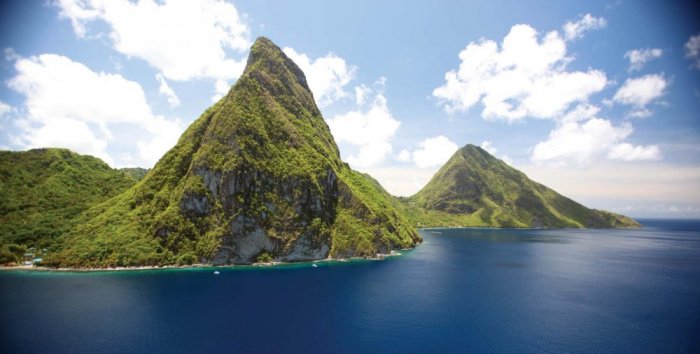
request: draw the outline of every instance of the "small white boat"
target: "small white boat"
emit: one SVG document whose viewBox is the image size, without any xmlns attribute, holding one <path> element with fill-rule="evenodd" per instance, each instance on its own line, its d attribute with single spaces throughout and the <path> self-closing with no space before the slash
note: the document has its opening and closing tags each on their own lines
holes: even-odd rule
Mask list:
<svg viewBox="0 0 700 354">
<path fill-rule="evenodd" d="M 312 267 L 317 268 L 318 267 L 317 264 L 312 264 Z"/>
<path fill-rule="evenodd" d="M 214 275 L 218 275 L 221 273 L 218 271 L 214 271 Z"/>
</svg>

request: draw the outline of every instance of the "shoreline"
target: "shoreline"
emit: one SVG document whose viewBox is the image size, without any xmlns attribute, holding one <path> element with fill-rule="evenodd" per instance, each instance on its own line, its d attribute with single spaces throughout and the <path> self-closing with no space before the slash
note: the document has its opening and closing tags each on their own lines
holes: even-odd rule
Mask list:
<svg viewBox="0 0 700 354">
<path fill-rule="evenodd" d="M 640 227 L 593 227 L 594 228 L 583 227 L 579 228 L 575 227 L 505 227 L 483 226 L 457 226 L 435 227 L 421 227 L 416 229 L 419 231 L 444 230 L 447 229 L 474 229 L 497 230 L 637 230 L 642 229 L 645 227 L 640 224 Z"/>
<path fill-rule="evenodd" d="M 323 259 L 294 262 L 285 262 L 277 261 L 247 264 L 233 264 L 217 265 L 200 263 L 196 264 L 180 266 L 175 265 L 153 266 L 116 267 L 108 268 L 48 268 L 50 267 L 20 265 L 16 266 L 0 266 L 0 272 L 5 271 L 9 272 L 16 271 L 43 272 L 58 272 L 81 273 L 106 272 L 123 272 L 136 271 L 159 270 L 181 270 L 210 269 L 214 270 L 223 269 L 239 269 L 262 268 L 269 268 L 296 265 L 312 265 L 320 263 L 329 263 L 333 262 L 342 263 L 347 263 L 355 261 L 381 261 L 387 258 L 404 255 L 400 252 L 415 250 L 415 247 L 405 249 L 393 250 L 388 254 L 378 254 L 374 257 L 327 258 Z"/>
</svg>

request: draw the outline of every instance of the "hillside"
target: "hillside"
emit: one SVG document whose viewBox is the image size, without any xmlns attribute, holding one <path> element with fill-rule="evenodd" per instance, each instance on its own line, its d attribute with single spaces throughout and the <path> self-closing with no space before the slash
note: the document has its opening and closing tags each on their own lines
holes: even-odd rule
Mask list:
<svg viewBox="0 0 700 354">
<path fill-rule="evenodd" d="M 55 239 L 69 229 L 72 219 L 95 203 L 103 201 L 131 187 L 137 181 L 117 170 L 111 168 L 104 162 L 94 157 L 77 154 L 65 149 L 51 149 L 38 149 L 22 152 L 0 151 L 0 245 L 18 244 L 27 247 L 43 248 L 53 246 Z"/>
<path fill-rule="evenodd" d="M 118 170 L 126 174 L 132 178 L 136 181 L 139 181 L 144 178 L 147 173 L 150 170 L 148 169 L 137 167 L 131 167 L 127 168 L 121 168 Z"/>
<path fill-rule="evenodd" d="M 455 153 L 423 189 L 409 198 L 403 199 L 405 212 L 414 225 L 427 226 L 473 226 L 496 227 L 570 227 L 579 228 L 640 227 L 637 222 L 627 217 L 607 212 L 590 209 L 562 195 L 543 185 L 529 179 L 526 175 L 474 145 L 467 145 Z"/>
<path fill-rule="evenodd" d="M 62 238 L 62 250 L 44 261 L 51 266 L 91 267 L 208 263 L 217 264 L 251 263 L 257 261 L 303 261 L 330 257 L 373 256 L 400 248 L 412 247 L 420 241 L 419 236 L 397 209 L 386 192 L 363 175 L 353 171 L 340 160 L 338 149 L 309 89 L 303 72 L 269 39 L 259 38 L 252 46 L 245 71 L 227 95 L 193 122 L 176 144 L 133 188 L 92 208 L 80 216 L 73 229 Z"/>
</svg>

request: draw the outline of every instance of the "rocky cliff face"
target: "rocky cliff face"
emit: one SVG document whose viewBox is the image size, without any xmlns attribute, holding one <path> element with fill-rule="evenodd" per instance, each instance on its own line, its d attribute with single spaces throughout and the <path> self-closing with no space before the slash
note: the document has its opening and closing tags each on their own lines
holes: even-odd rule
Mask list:
<svg viewBox="0 0 700 354">
<path fill-rule="evenodd" d="M 316 180 L 300 177 L 290 177 L 281 181 L 273 175 L 264 171 L 244 168 L 222 173 L 203 167 L 196 167 L 193 175 L 200 178 L 205 188 L 204 193 L 185 194 L 181 200 L 180 211 L 196 224 L 198 218 L 207 218 L 212 211 L 209 200 L 214 199 L 211 204 L 219 206 L 230 221 L 226 232 L 221 241 L 221 246 L 211 260 L 214 264 L 245 263 L 254 262 L 261 253 L 274 254 L 279 261 L 297 261 L 326 258 L 330 250 L 331 240 L 328 233 L 319 235 L 318 227 L 312 229 L 311 224 L 330 225 L 334 222 L 338 195 L 337 175 L 329 165 L 325 174 Z M 159 232 L 169 232 L 169 226 L 164 226 Z"/>
<path fill-rule="evenodd" d="M 303 73 L 280 49 L 267 39 L 261 37 L 253 45 L 245 71 L 228 94 L 191 125 L 177 143 L 135 187 L 107 202 L 93 208 L 83 216 L 80 225 L 65 236 L 65 249 L 47 262 L 54 265 L 69 266 L 101 266 L 155 264 L 186 264 L 196 262 L 219 264 L 251 263 L 257 260 L 300 261 L 331 257 L 372 256 L 398 248 L 412 247 L 421 239 L 393 205 L 387 193 L 342 162 L 336 144 L 316 105 Z"/>
</svg>

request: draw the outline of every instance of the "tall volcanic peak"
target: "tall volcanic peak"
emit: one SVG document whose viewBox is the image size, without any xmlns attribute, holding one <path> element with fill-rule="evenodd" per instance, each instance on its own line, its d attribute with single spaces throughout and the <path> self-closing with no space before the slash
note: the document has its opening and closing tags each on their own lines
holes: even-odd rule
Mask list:
<svg viewBox="0 0 700 354">
<path fill-rule="evenodd" d="M 428 225 L 448 226 L 454 224 L 462 226 L 517 227 L 639 227 L 638 222 L 624 216 L 588 208 L 566 197 L 543 185 L 531 180 L 523 173 L 494 157 L 482 148 L 469 144 L 457 151 L 422 190 L 408 199 L 410 204 L 424 210 L 410 212 L 413 220 Z"/>
<path fill-rule="evenodd" d="M 303 72 L 270 40 L 259 37 L 252 46 L 245 71 L 227 95 L 193 122 L 176 144 L 137 185 L 112 199 L 90 209 L 74 229 L 65 237 L 65 248 L 48 261 L 51 265 L 80 267 L 209 263 L 217 264 L 248 263 L 259 261 L 303 261 L 330 257 L 373 256 L 395 249 L 414 246 L 421 239 L 397 209 L 388 194 L 365 176 L 352 170 L 340 160 L 338 149 L 309 89 Z"/>
</svg>

